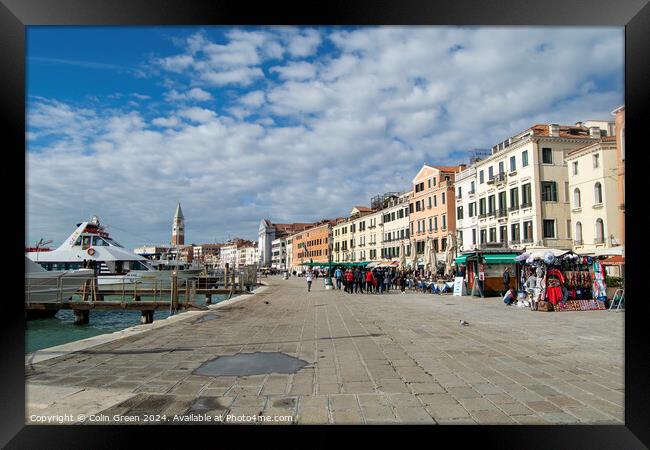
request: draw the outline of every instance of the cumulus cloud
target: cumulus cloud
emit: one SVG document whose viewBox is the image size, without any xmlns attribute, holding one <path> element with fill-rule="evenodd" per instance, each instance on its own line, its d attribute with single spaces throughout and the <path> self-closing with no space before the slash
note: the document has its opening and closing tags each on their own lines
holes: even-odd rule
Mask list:
<svg viewBox="0 0 650 450">
<path fill-rule="evenodd" d="M 165 94 L 165 99 L 169 101 L 185 101 L 189 100 L 202 101 L 207 101 L 212 99 L 212 95 L 208 92 L 200 88 L 193 88 L 188 91 L 183 93 L 176 91 L 178 90 L 173 89 Z"/>
<path fill-rule="evenodd" d="M 176 202 L 181 200 L 186 218 L 187 241 L 199 243 L 236 235 L 255 239 L 258 222 L 264 217 L 277 221 L 306 221 L 345 215 L 353 204 L 366 204 L 373 194 L 407 189 L 422 163 L 455 164 L 466 161 L 453 156 L 473 148 L 488 148 L 536 123 L 571 124 L 584 119 L 611 119 L 610 111 L 622 103 L 623 29 L 563 28 L 488 28 L 388 27 L 307 30 L 285 27 L 231 30 L 218 39 L 205 30 L 181 41 L 181 54 L 158 57 L 158 67 L 164 71 L 160 81 L 167 89 L 166 99 L 186 102 L 219 99 L 200 108 L 188 103 L 161 106 L 153 99 L 142 99 L 138 108 L 109 109 L 46 98 L 33 98 L 27 106 L 28 150 L 27 161 L 29 236 L 64 239 L 73 224 L 95 213 L 129 233 L 114 231 L 117 239 L 128 245 L 169 241 L 170 222 Z M 102 186 L 91 200 L 70 186 Z"/>
</svg>

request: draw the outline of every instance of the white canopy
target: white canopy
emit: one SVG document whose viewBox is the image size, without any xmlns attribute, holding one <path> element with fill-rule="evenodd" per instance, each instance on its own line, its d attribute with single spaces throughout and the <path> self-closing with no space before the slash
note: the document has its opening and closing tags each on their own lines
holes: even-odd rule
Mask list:
<svg viewBox="0 0 650 450">
<path fill-rule="evenodd" d="M 607 248 L 597 248 L 595 251 L 595 256 L 625 256 L 625 250 L 624 246 L 615 246 L 617 247 Z"/>
</svg>

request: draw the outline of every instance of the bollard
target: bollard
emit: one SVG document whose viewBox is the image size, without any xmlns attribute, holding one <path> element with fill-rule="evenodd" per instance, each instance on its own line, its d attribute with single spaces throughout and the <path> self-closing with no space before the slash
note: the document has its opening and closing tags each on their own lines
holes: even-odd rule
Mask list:
<svg viewBox="0 0 650 450">
<path fill-rule="evenodd" d="M 174 270 L 172 273 L 171 280 L 171 307 L 175 312 L 178 308 L 178 284 L 177 271 Z"/>
<path fill-rule="evenodd" d="M 74 310 L 73 309 L 75 318 L 74 320 L 74 324 L 77 325 L 88 324 L 89 322 L 89 310 Z"/>
<path fill-rule="evenodd" d="M 211 294 L 205 294 L 206 300 L 206 305 L 208 305 L 212 304 L 211 298 Z"/>
<path fill-rule="evenodd" d="M 154 319 L 154 311 L 152 310 L 145 310 L 141 311 L 141 324 L 149 324 L 153 323 Z"/>
</svg>

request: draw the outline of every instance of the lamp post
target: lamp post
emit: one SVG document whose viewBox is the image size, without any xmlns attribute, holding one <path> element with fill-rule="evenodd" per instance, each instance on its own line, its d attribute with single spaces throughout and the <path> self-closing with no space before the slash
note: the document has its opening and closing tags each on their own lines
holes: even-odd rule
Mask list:
<svg viewBox="0 0 650 450">
<path fill-rule="evenodd" d="M 333 238 L 331 232 L 328 236 L 328 261 L 327 276 L 325 282 L 325 286 L 326 290 L 330 290 L 334 289 L 333 282 L 332 284 L 331 269 L 332 260 Z"/>
</svg>

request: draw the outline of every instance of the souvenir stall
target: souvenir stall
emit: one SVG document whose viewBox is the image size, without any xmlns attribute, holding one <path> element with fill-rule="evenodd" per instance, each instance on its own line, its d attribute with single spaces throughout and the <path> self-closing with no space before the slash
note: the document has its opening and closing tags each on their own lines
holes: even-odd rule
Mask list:
<svg viewBox="0 0 650 450">
<path fill-rule="evenodd" d="M 597 259 L 587 256 L 582 256 L 572 252 L 548 249 L 522 253 L 516 259 L 520 268 L 518 284 L 520 289 L 519 301 L 535 310 L 544 311 L 561 311 L 594 310 L 605 309 L 606 292 L 605 273 L 601 262 Z"/>
<path fill-rule="evenodd" d="M 506 267 L 510 269 L 510 287 L 516 287 L 516 279 L 518 276 L 517 267 L 515 259 L 519 255 L 519 251 L 507 249 L 503 250 L 489 249 L 485 249 L 480 251 L 468 252 L 456 257 L 455 262 L 457 266 L 462 267 L 469 291 L 471 296 L 477 295 L 482 297 L 491 296 L 498 296 L 502 295 L 504 290 L 503 277 L 503 273 Z"/>
</svg>

